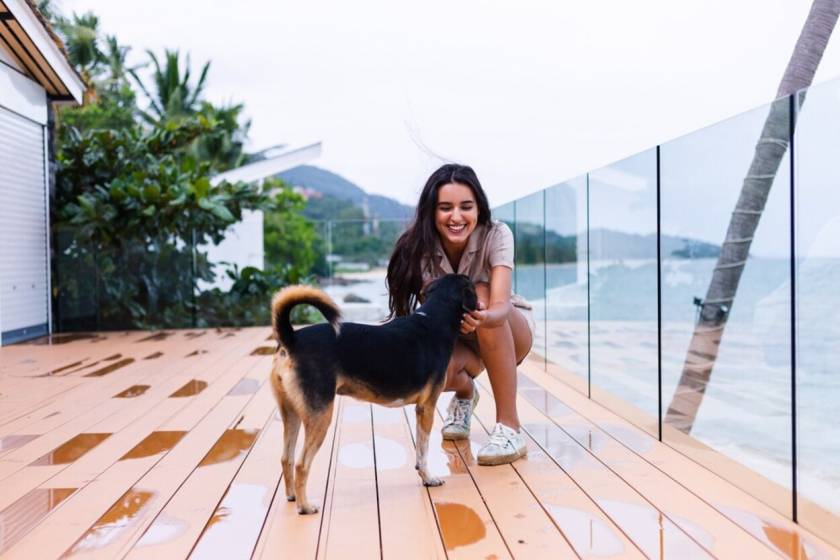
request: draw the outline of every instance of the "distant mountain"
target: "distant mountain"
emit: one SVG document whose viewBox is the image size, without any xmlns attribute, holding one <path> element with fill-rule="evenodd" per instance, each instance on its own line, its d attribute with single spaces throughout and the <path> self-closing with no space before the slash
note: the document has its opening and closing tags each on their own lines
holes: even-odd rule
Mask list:
<svg viewBox="0 0 840 560">
<path fill-rule="evenodd" d="M 291 185 L 307 188 L 338 199 L 349 201 L 358 207 L 362 207 L 366 197 L 369 212 L 371 217 L 391 219 L 407 219 L 413 216 L 414 209 L 395 200 L 384 196 L 366 193 L 362 188 L 339 175 L 318 167 L 306 165 L 302 165 L 280 173 L 276 176 Z"/>
</svg>

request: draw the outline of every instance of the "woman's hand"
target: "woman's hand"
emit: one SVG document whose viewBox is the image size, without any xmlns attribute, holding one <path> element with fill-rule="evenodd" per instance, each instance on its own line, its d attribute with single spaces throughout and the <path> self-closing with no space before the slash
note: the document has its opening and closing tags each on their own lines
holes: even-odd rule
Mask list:
<svg viewBox="0 0 840 560">
<path fill-rule="evenodd" d="M 468 334 L 473 332 L 487 319 L 487 313 L 484 303 L 478 300 L 478 309 L 464 314 L 460 325 L 460 332 L 463 334 Z"/>
</svg>

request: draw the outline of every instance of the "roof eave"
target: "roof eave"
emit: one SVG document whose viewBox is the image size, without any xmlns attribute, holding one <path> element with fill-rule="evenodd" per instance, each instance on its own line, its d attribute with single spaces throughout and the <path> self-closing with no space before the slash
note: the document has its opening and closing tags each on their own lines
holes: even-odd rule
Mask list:
<svg viewBox="0 0 840 560">
<path fill-rule="evenodd" d="M 46 63 L 52 68 L 69 95 L 54 98 L 59 101 L 72 101 L 79 104 L 83 102 L 84 92 L 86 88 L 85 83 L 70 63 L 62 49 L 57 45 L 54 37 L 29 4 L 24 0 L 1 0 L 23 30 L 29 37 Z"/>
</svg>

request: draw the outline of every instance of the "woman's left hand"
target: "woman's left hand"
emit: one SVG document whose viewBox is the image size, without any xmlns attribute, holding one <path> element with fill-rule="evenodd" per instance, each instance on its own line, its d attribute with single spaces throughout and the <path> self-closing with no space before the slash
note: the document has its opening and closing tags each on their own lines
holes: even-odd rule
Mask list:
<svg viewBox="0 0 840 560">
<path fill-rule="evenodd" d="M 460 326 L 460 332 L 463 334 L 468 334 L 473 332 L 486 320 L 487 312 L 483 303 L 479 301 L 478 304 L 478 309 L 463 314 Z"/>
</svg>

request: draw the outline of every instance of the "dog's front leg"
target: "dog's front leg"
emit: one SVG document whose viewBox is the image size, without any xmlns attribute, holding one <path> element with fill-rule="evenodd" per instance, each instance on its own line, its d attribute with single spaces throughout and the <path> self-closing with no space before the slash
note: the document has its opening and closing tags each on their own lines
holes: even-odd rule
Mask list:
<svg viewBox="0 0 840 560">
<path fill-rule="evenodd" d="M 439 486 L 445 482 L 438 478 L 432 476 L 428 469 L 428 451 L 430 435 L 433 424 L 434 414 L 435 410 L 433 401 L 424 403 L 419 403 L 415 406 L 416 418 L 416 468 L 425 486 Z"/>
</svg>

